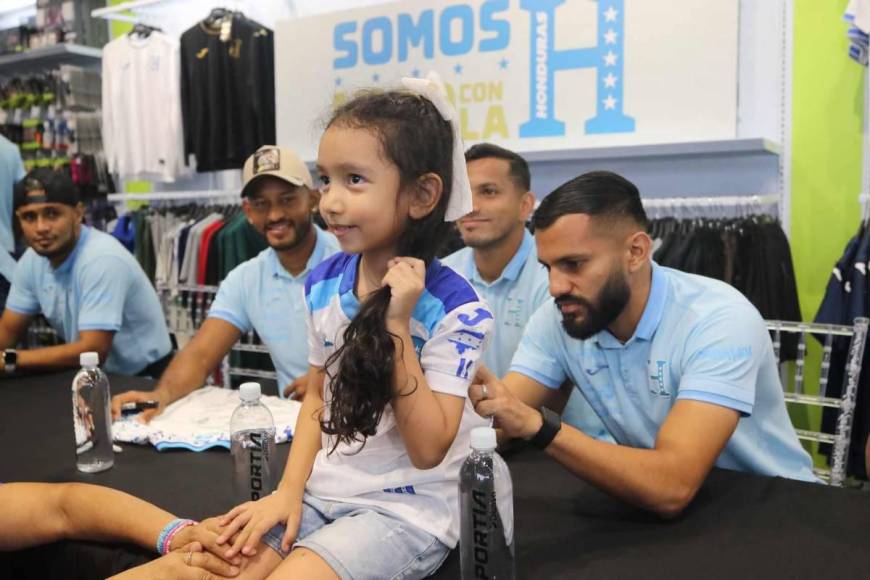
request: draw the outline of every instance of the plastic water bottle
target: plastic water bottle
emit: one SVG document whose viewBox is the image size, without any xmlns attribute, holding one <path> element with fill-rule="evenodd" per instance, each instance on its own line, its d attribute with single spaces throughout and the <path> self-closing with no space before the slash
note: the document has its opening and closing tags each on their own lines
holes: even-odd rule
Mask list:
<svg viewBox="0 0 870 580">
<path fill-rule="evenodd" d="M 98 367 L 99 357 L 97 352 L 85 352 L 80 354 L 80 363 L 82 368 L 76 375 L 72 384 L 72 395 L 74 426 L 76 445 L 76 461 L 77 469 L 83 472 L 92 473 L 103 471 L 112 467 L 114 462 L 110 405 L 111 397 L 108 379 L 104 372 Z"/>
<path fill-rule="evenodd" d="M 274 467 L 276 430 L 271 412 L 260 400 L 261 390 L 259 383 L 249 382 L 241 385 L 239 389 L 240 404 L 232 414 L 230 427 L 231 439 L 231 450 L 234 466 L 234 491 L 237 502 L 255 501 L 261 497 L 271 494 L 275 486 L 274 478 L 276 473 Z"/>
<path fill-rule="evenodd" d="M 459 487 L 460 515 L 460 556 L 461 578 L 465 580 L 513 580 L 515 576 L 515 562 L 512 484 L 509 470 L 503 459 L 496 452 L 496 431 L 490 427 L 478 427 L 471 430 L 471 452 L 460 470 Z"/>
</svg>

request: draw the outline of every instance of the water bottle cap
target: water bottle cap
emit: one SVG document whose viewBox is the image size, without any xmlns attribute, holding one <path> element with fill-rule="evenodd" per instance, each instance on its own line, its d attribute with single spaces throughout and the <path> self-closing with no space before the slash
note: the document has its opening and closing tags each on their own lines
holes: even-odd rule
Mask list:
<svg viewBox="0 0 870 580">
<path fill-rule="evenodd" d="M 242 401 L 251 402 L 258 400 L 261 395 L 261 387 L 259 383 L 255 382 L 247 382 L 240 385 L 239 390 L 239 396 Z"/>
<path fill-rule="evenodd" d="M 99 364 L 99 356 L 97 352 L 84 352 L 80 354 L 80 365 L 84 367 L 97 367 Z"/>
<path fill-rule="evenodd" d="M 494 428 L 484 426 L 473 428 L 470 435 L 470 445 L 473 449 L 482 451 L 493 450 L 497 447 L 497 443 L 496 432 Z"/>
</svg>

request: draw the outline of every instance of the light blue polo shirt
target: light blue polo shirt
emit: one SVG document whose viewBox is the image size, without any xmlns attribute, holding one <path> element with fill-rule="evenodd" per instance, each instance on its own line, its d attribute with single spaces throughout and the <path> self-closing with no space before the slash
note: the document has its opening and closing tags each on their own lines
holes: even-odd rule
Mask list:
<svg viewBox="0 0 870 580">
<path fill-rule="evenodd" d="M 504 376 L 508 371 L 512 357 L 519 343 L 528 319 L 548 297 L 548 275 L 546 270 L 538 261 L 534 237 L 526 230 L 522 241 L 516 253 L 504 268 L 499 278 L 490 283 L 483 279 L 476 268 L 473 248 L 465 247 L 444 258 L 442 262 L 465 277 L 485 300 L 494 313 L 496 320 L 490 345 L 483 355 L 483 363 L 498 376 Z"/>
<path fill-rule="evenodd" d="M 18 147 L 0 134 L 0 274 L 11 282 L 15 268 L 15 261 L 9 254 L 15 251 L 15 244 L 12 219 L 13 211 L 13 193 L 14 183 L 25 177 L 25 171 Z"/>
<path fill-rule="evenodd" d="M 701 401 L 734 409 L 742 414 L 738 426 L 716 463 L 718 467 L 815 482 L 810 455 L 801 447 L 787 413 L 771 341 L 761 314 L 737 290 L 722 282 L 654 265 L 649 299 L 635 333 L 624 345 L 605 330 L 586 340 L 570 338 L 561 327 L 561 314 L 550 299 L 532 317 L 510 368 L 551 388 L 557 388 L 568 377 L 576 384 L 619 444 L 641 448 L 653 448 L 658 431 L 677 399 Z"/>
<path fill-rule="evenodd" d="M 129 251 L 110 235 L 82 225 L 79 238 L 73 251 L 57 269 L 53 269 L 48 259 L 38 255 L 32 248 L 26 251 L 17 266 L 6 305 L 10 310 L 31 315 L 42 313 L 56 332 L 68 343 L 78 341 L 80 330 L 102 330 L 115 332 L 108 358 L 102 365 L 107 372 L 134 376 L 147 366 L 169 354 L 171 346 L 163 312 L 156 294 L 144 272 Z"/>
<path fill-rule="evenodd" d="M 499 278 L 490 283 L 481 277 L 475 263 L 473 247 L 465 247 L 444 258 L 441 262 L 464 276 L 485 300 L 496 316 L 491 342 L 483 357 L 484 364 L 500 378 L 506 375 L 529 318 L 549 296 L 548 272 L 539 262 L 533 236 L 526 229 L 523 239 L 517 251 L 503 270 Z M 600 419 L 582 397 L 572 395 L 563 411 L 563 419 L 592 436 L 604 440 L 612 440 Z"/>
<path fill-rule="evenodd" d="M 314 226 L 317 237 L 314 248 L 304 271 L 294 278 L 281 264 L 275 250 L 269 248 L 233 269 L 222 282 L 208 315 L 230 323 L 243 333 L 255 330 L 269 351 L 278 376 L 279 392 L 283 397 L 283 388 L 308 371 L 308 353 L 305 314 L 304 285 L 310 271 L 324 260 L 339 250 L 338 241 L 333 235 Z"/>
</svg>

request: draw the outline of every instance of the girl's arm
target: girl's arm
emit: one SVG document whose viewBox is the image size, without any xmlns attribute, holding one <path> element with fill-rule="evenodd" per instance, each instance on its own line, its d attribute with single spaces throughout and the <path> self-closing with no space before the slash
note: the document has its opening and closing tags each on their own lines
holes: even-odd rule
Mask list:
<svg viewBox="0 0 870 580">
<path fill-rule="evenodd" d="M 256 554 L 256 548 L 262 536 L 278 523 L 286 523 L 286 530 L 282 542 L 282 548 L 289 552 L 291 545 L 297 534 L 301 516 L 302 501 L 306 484 L 311 472 L 316 455 L 321 447 L 320 413 L 323 406 L 322 391 L 325 374 L 322 368 L 311 366 L 308 376 L 310 382 L 297 421 L 290 452 L 283 476 L 274 493 L 254 502 L 247 502 L 236 507 L 221 518 L 220 525 L 225 527 L 216 542 L 222 545 L 235 536 L 231 546 L 224 554 L 224 558 L 233 558 L 239 553 L 249 556 Z"/>
<path fill-rule="evenodd" d="M 309 382 L 298 417 L 293 437 L 290 454 L 281 480 L 277 490 L 301 501 L 307 481 L 310 475 L 317 452 L 321 449 L 321 436 L 320 415 L 323 406 L 322 391 L 325 375 L 323 368 L 311 366 L 308 374 Z"/>
<path fill-rule="evenodd" d="M 414 347 L 410 333 L 410 320 L 418 300 L 425 288 L 426 265 L 420 260 L 411 258 L 396 258 L 390 261 L 389 269 L 383 281 L 391 290 L 391 298 L 386 320 L 386 328 L 393 336 L 396 351 L 394 395 L 392 405 L 400 432 L 413 465 L 419 469 L 431 469 L 442 462 L 454 440 L 462 418 L 467 385 L 463 385 L 462 395 L 453 395 L 433 391 L 427 381 Z M 444 379 L 456 381 L 456 377 L 446 374 Z M 479 354 L 479 350 L 469 348 L 469 357 L 471 352 Z M 486 328 L 485 323 L 481 328 L 473 327 L 480 331 Z M 490 323 L 492 316 L 487 312 Z"/>
<path fill-rule="evenodd" d="M 387 330 L 393 334 L 396 353 L 394 395 L 392 403 L 396 421 L 412 463 L 417 469 L 432 469 L 442 462 L 457 433 L 463 413 L 465 398 L 431 391 L 413 346 L 408 324 L 388 323 Z"/>
</svg>

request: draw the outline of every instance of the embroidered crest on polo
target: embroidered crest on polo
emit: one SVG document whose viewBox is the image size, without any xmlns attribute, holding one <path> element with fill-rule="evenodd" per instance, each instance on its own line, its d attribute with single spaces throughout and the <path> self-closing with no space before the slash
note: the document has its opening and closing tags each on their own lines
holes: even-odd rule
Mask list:
<svg viewBox="0 0 870 580">
<path fill-rule="evenodd" d="M 253 173 L 256 175 L 268 171 L 276 171 L 280 170 L 280 150 L 277 148 L 262 148 L 254 153 L 254 169 Z"/>
</svg>

